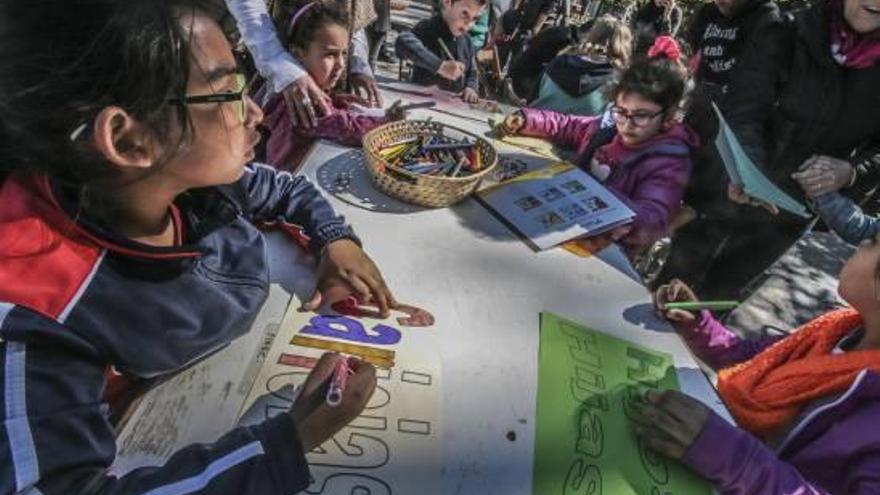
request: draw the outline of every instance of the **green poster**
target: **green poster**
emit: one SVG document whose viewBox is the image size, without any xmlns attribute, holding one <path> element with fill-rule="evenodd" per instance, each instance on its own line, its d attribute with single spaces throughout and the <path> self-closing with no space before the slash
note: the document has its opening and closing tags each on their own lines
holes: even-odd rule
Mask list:
<svg viewBox="0 0 880 495">
<path fill-rule="evenodd" d="M 640 445 L 630 426 L 629 401 L 649 388 L 660 390 L 679 389 L 672 356 L 625 341 L 563 319 L 551 313 L 541 313 L 541 319 L 533 495 L 708 495 L 712 491 L 710 485 L 685 467 Z"/>
</svg>

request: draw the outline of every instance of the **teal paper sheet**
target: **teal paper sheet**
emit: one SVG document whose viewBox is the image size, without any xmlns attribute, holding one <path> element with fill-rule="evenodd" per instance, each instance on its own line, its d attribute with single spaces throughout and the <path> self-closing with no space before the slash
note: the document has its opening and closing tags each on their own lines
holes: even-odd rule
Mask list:
<svg viewBox="0 0 880 495">
<path fill-rule="evenodd" d="M 764 175 L 747 155 L 730 127 L 725 120 L 717 106 L 713 103 L 713 107 L 719 119 L 719 130 L 715 142 L 717 148 L 732 183 L 741 184 L 746 194 L 753 198 L 775 205 L 782 209 L 804 218 L 812 218 L 806 207 L 779 188 Z"/>
</svg>

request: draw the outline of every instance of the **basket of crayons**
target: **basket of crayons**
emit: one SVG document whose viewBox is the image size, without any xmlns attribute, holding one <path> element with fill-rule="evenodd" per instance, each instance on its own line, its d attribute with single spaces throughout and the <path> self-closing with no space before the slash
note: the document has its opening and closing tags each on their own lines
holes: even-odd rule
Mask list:
<svg viewBox="0 0 880 495">
<path fill-rule="evenodd" d="M 475 191 L 483 177 L 492 172 L 497 162 L 497 153 L 488 141 L 473 134 L 441 123 L 426 121 L 398 121 L 376 128 L 365 135 L 363 144 L 369 171 L 377 187 L 389 195 L 407 202 L 430 207 L 445 207 L 459 202 Z"/>
</svg>

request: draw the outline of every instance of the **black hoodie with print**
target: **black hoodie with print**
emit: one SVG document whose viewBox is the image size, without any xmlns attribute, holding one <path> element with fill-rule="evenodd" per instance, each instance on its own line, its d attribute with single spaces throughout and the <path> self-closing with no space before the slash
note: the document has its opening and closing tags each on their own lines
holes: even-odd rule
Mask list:
<svg viewBox="0 0 880 495">
<path fill-rule="evenodd" d="M 699 54 L 700 62 L 697 73 L 697 81 L 712 100 L 719 101 L 722 95 L 727 93 L 731 75 L 737 63 L 742 57 L 747 46 L 747 38 L 758 35 L 763 26 L 771 26 L 780 23 L 780 12 L 773 0 L 739 0 L 730 16 L 723 15 L 715 3 L 706 4 L 698 11 L 688 29 L 687 40 L 691 45 L 695 54 Z"/>
</svg>

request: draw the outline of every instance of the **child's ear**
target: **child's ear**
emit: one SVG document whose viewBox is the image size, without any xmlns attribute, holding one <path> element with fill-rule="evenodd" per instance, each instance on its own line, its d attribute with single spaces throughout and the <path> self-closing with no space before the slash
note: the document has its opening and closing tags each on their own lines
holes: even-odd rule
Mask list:
<svg viewBox="0 0 880 495">
<path fill-rule="evenodd" d="M 290 50 L 291 52 L 297 59 L 301 61 L 305 58 L 306 52 L 307 51 L 300 48 L 301 47 L 291 45 Z"/>
<path fill-rule="evenodd" d="M 143 125 L 135 120 L 130 114 L 120 107 L 110 106 L 101 110 L 95 118 L 94 125 L 93 142 L 98 151 L 113 165 L 121 169 L 147 169 L 158 159 L 156 146 L 153 146 Z"/>
</svg>

